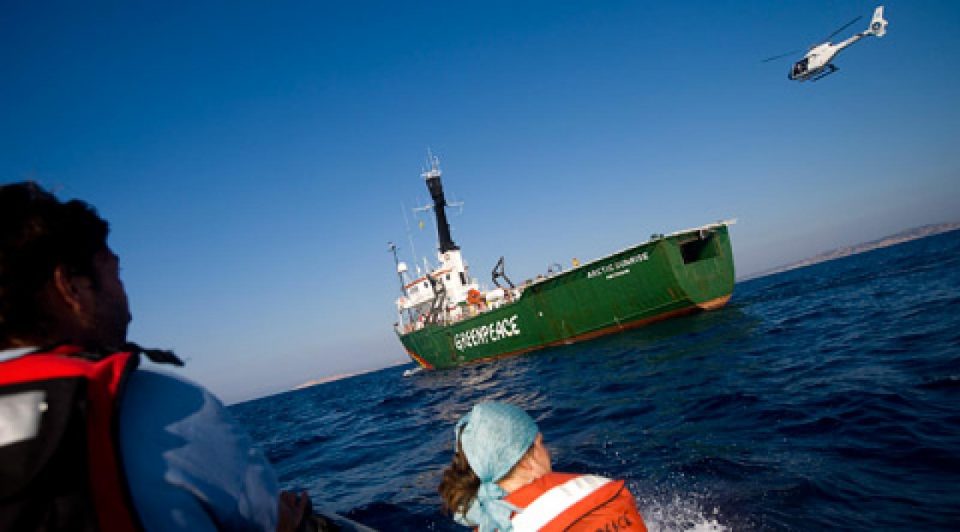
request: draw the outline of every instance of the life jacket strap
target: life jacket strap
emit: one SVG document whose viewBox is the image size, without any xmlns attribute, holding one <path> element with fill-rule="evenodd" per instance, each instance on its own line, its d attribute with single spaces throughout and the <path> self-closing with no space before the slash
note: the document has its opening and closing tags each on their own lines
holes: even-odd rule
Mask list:
<svg viewBox="0 0 960 532">
<path fill-rule="evenodd" d="M 611 482 L 609 478 L 593 475 L 582 475 L 571 479 L 548 490 L 511 519 L 516 532 L 534 531 L 542 529 L 565 510 L 580 502 Z"/>
</svg>

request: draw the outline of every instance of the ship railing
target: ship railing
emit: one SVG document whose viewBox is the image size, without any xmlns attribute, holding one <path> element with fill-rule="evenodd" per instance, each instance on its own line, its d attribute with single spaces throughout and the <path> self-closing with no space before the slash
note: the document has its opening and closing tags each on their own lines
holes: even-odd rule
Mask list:
<svg viewBox="0 0 960 532">
<path fill-rule="evenodd" d="M 502 307 L 510 305 L 516 302 L 524 290 L 518 288 L 510 291 L 508 296 L 503 299 L 487 303 L 481 306 L 467 306 L 459 312 L 451 312 L 447 310 L 438 314 L 432 323 L 441 326 L 449 326 L 481 315 Z M 403 334 L 423 329 L 431 321 L 427 319 L 422 320 L 408 321 L 397 326 L 397 331 Z"/>
</svg>

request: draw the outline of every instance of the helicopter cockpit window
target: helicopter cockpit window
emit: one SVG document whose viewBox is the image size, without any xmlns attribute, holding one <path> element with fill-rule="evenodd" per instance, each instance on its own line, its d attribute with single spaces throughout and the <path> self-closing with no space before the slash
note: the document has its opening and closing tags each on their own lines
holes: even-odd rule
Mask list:
<svg viewBox="0 0 960 532">
<path fill-rule="evenodd" d="M 794 75 L 798 75 L 803 73 L 807 68 L 808 59 L 805 58 L 795 63 L 793 71 Z"/>
</svg>

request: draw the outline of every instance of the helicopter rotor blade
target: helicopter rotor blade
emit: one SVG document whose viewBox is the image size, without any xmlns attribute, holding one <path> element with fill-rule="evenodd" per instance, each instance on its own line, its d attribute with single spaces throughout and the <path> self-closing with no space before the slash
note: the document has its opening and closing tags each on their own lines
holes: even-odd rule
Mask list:
<svg viewBox="0 0 960 532">
<path fill-rule="evenodd" d="M 802 51 L 798 49 L 792 51 L 777 55 L 767 58 L 761 61 L 763 63 L 773 61 L 784 57 L 793 55 Z"/>
<path fill-rule="evenodd" d="M 854 23 L 864 17 L 862 15 L 853 19 L 842 26 L 821 40 L 821 42 L 826 42 L 839 33 Z"/>
</svg>

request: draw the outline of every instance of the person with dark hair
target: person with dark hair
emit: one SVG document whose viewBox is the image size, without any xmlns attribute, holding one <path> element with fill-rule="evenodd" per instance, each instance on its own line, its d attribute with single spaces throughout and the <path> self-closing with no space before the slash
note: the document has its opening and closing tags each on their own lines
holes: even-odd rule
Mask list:
<svg viewBox="0 0 960 532">
<path fill-rule="evenodd" d="M 543 446 L 542 435 L 533 419 L 520 408 L 504 402 L 480 402 L 455 425 L 456 451 L 450 466 L 445 469 L 439 489 L 445 512 L 452 514 L 458 523 L 475 528 L 481 532 L 542 531 L 647 531 L 633 497 L 622 480 L 611 480 L 600 476 L 552 472 L 550 452 Z"/>
<path fill-rule="evenodd" d="M 0 530 L 296 530 L 309 512 L 310 502 L 306 494 L 280 493 L 273 468 L 216 397 L 198 385 L 139 365 L 142 355 L 155 362 L 183 365 L 172 352 L 141 348 L 127 341 L 127 328 L 131 318 L 126 293 L 119 276 L 118 258 L 107 245 L 108 225 L 89 204 L 76 200 L 63 202 L 33 182 L 0 186 Z"/>
</svg>

